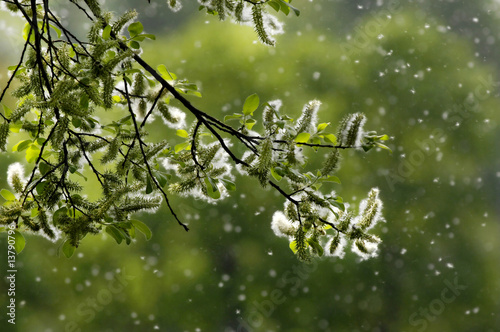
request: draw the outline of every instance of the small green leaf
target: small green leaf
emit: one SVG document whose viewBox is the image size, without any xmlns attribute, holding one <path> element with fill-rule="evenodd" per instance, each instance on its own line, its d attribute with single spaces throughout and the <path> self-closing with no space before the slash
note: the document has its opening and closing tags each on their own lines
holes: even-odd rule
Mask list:
<svg viewBox="0 0 500 332">
<path fill-rule="evenodd" d="M 375 142 L 375 144 L 376 146 L 389 151 L 392 153 L 392 150 L 387 146 L 381 143 Z"/>
<path fill-rule="evenodd" d="M 120 245 L 124 238 L 121 232 L 116 227 L 112 225 L 108 225 L 105 230 L 111 237 L 115 239 L 115 241 Z"/>
<path fill-rule="evenodd" d="M 256 123 L 257 121 L 254 119 L 247 119 L 245 122 L 245 127 L 249 130 L 251 130 Z"/>
<path fill-rule="evenodd" d="M 205 177 L 204 181 L 206 185 L 207 191 L 208 196 L 214 199 L 218 199 L 222 196 L 221 195 L 217 185 L 216 180 L 215 180 L 210 177 Z"/>
<path fill-rule="evenodd" d="M 7 106 L 3 104 L 2 103 L 2 107 L 4 111 L 4 115 L 7 117 L 10 117 L 13 111 Z"/>
<path fill-rule="evenodd" d="M 157 65 L 157 69 L 161 76 L 168 81 L 176 80 L 177 78 L 175 74 L 169 72 L 165 65 L 161 64 L 158 67 Z"/>
<path fill-rule="evenodd" d="M 317 252 L 318 256 L 323 256 L 324 252 L 324 251 L 320 244 L 315 240 L 309 239 L 307 241 L 312 248 Z"/>
<path fill-rule="evenodd" d="M 25 25 L 23 29 L 22 35 L 24 40 L 27 41 L 29 33 L 30 33 L 31 25 L 29 23 L 25 23 Z M 31 32 L 30 38 L 30 42 L 34 42 L 35 39 L 34 32 Z"/>
<path fill-rule="evenodd" d="M 8 190 L 6 189 L 2 189 L 0 192 L 0 194 L 4 199 L 8 201 L 12 201 L 16 200 L 16 198 L 14 194 Z"/>
<path fill-rule="evenodd" d="M 152 233 L 149 227 L 144 223 L 138 220 L 130 220 L 131 224 L 132 223 L 135 228 L 145 235 L 146 239 L 146 240 L 150 240 L 152 236 Z"/>
<path fill-rule="evenodd" d="M 15 244 L 14 247 L 16 251 L 18 254 L 21 253 L 25 246 L 26 242 L 25 238 L 24 237 L 18 230 L 14 231 Z"/>
<path fill-rule="evenodd" d="M 309 133 L 303 132 L 304 133 L 299 133 L 295 139 L 295 142 L 300 143 L 306 143 L 309 139 L 311 135 Z"/>
<path fill-rule="evenodd" d="M 188 142 L 183 142 L 185 143 L 181 143 L 174 146 L 175 153 L 179 153 L 179 152 L 184 150 L 188 148 L 190 145 L 190 143 Z"/>
<path fill-rule="evenodd" d="M 299 10 L 293 6 L 289 3 L 283 0 L 279 0 L 281 4 L 289 7 L 296 15 L 297 16 L 301 15 L 300 14 L 300 10 Z"/>
<path fill-rule="evenodd" d="M 275 168 L 271 168 L 271 174 L 275 180 L 276 179 L 278 181 L 280 181 L 282 179 L 282 175 L 281 177 L 276 171 Z"/>
<path fill-rule="evenodd" d="M 62 33 L 60 29 L 51 24 L 48 25 L 57 33 L 59 39 L 60 38 L 61 38 Z"/>
<path fill-rule="evenodd" d="M 69 239 L 65 241 L 62 247 L 62 251 L 67 258 L 70 258 L 74 253 L 76 248 L 72 245 L 70 240 Z"/>
<path fill-rule="evenodd" d="M 232 115 L 226 115 L 224 118 L 224 122 L 228 121 L 229 120 L 241 118 L 244 115 L 242 114 L 236 113 Z"/>
<path fill-rule="evenodd" d="M 294 239 L 294 241 L 290 242 L 289 246 L 293 253 L 296 254 L 298 250 L 297 247 L 297 243 Z"/>
<path fill-rule="evenodd" d="M 243 114 L 248 115 L 253 115 L 253 113 L 258 107 L 260 102 L 259 98 L 257 94 L 253 94 L 247 97 L 243 106 Z"/>
<path fill-rule="evenodd" d="M 40 154 L 40 148 L 34 144 L 31 144 L 27 150 L 26 149 L 26 153 L 25 157 L 28 163 L 32 163 L 36 161 L 38 158 Z"/>
<path fill-rule="evenodd" d="M 146 194 L 150 194 L 153 190 L 151 179 L 148 175 L 147 179 L 146 192 L 145 190 Z"/>
<path fill-rule="evenodd" d="M 322 181 L 329 182 L 334 182 L 340 184 L 341 184 L 341 182 L 339 178 L 335 176 L 332 175 Z"/>
<path fill-rule="evenodd" d="M 136 49 L 140 49 L 140 43 L 134 40 L 133 42 L 132 40 L 129 44 L 131 48 Z"/>
<path fill-rule="evenodd" d="M 128 30 L 132 38 L 136 36 L 141 33 L 144 29 L 142 23 L 140 22 L 137 22 L 133 23 L 128 26 Z"/>
<path fill-rule="evenodd" d="M 26 149 L 31 145 L 33 141 L 31 140 L 23 140 L 25 141 L 21 141 L 12 148 L 13 151 L 17 151 L 20 152 Z"/>
<path fill-rule="evenodd" d="M 67 215 L 68 211 L 67 207 L 65 205 L 54 212 L 53 217 L 53 221 L 54 225 L 57 225 L 59 222 L 59 218 L 60 220 L 62 216 Z M 38 190 L 38 185 L 37 187 L 37 192 Z"/>
<path fill-rule="evenodd" d="M 331 134 L 323 134 L 323 135 L 325 139 L 325 141 L 327 141 L 333 144 L 336 144 L 337 140 L 335 135 Z"/>
<path fill-rule="evenodd" d="M 111 31 L 112 29 L 110 25 L 107 25 L 103 30 L 102 34 L 102 38 L 105 40 L 108 40 L 110 37 Z"/>
<path fill-rule="evenodd" d="M 185 130 L 179 129 L 178 131 L 177 129 L 176 135 L 183 138 L 188 138 L 188 136 L 189 136 L 187 131 Z"/>
<path fill-rule="evenodd" d="M 236 186 L 235 183 L 229 180 L 224 179 L 220 179 L 220 180 L 224 186 L 228 191 L 234 191 L 236 190 Z"/>
<path fill-rule="evenodd" d="M 317 126 L 317 131 L 319 132 L 324 130 L 330 123 L 322 123 Z"/>
<path fill-rule="evenodd" d="M 148 38 L 152 40 L 156 40 L 156 36 L 153 34 L 142 34 L 140 35 L 146 38 Z"/>
<path fill-rule="evenodd" d="M 384 141 L 389 139 L 389 136 L 388 135 L 384 135 L 380 137 L 379 140 L 380 140 Z"/>
<path fill-rule="evenodd" d="M 269 2 L 268 1 L 268 5 L 269 5 L 274 9 L 275 9 L 276 12 L 279 12 L 280 8 L 280 4 L 278 3 L 274 0 Z"/>
</svg>

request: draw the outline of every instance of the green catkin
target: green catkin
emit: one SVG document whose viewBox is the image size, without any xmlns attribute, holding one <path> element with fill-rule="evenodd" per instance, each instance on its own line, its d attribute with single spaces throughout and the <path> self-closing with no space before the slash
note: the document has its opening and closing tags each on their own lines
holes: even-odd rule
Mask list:
<svg viewBox="0 0 500 332">
<path fill-rule="evenodd" d="M 338 170 L 339 166 L 340 158 L 340 153 L 338 149 L 335 148 L 329 153 L 327 158 L 323 164 L 323 169 L 322 167 L 321 173 L 324 177 L 330 175 Z"/>
<path fill-rule="evenodd" d="M 239 1 L 235 8 L 234 14 L 237 22 L 242 22 L 243 16 L 244 3 L 243 1 Z"/>
<path fill-rule="evenodd" d="M 217 11 L 219 19 L 222 21 L 225 20 L 225 4 L 226 0 L 214 0 L 215 4 L 215 10 Z"/>
<path fill-rule="evenodd" d="M 253 5 L 252 8 L 252 15 L 254 26 L 254 28 L 261 42 L 268 45 L 273 46 L 275 45 L 275 41 L 271 40 L 266 30 L 265 29 L 263 19 L 263 13 L 262 6 L 260 5 Z"/>
</svg>

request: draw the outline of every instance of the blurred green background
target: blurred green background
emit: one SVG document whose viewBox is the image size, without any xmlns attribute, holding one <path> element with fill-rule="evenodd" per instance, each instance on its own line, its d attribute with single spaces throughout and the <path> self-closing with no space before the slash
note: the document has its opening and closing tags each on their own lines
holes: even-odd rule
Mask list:
<svg viewBox="0 0 500 332">
<path fill-rule="evenodd" d="M 155 233 L 150 241 L 140 238 L 129 247 L 103 235 L 86 238 L 72 259 L 58 256 L 58 244 L 28 234 L 26 248 L 17 258 L 17 325 L 8 325 L 4 314 L 0 317 L 1 331 L 296 331 L 500 331 L 500 209 L 499 108 L 500 6 L 497 1 L 335 1 L 293 2 L 302 11 L 300 17 L 283 17 L 286 33 L 278 37 L 276 48 L 261 45 L 251 27 L 239 26 L 197 12 L 197 3 L 185 1 L 181 12 L 172 14 L 163 2 L 153 1 L 149 4 L 145 1 L 107 1 L 105 5 L 118 13 L 137 5 L 146 31 L 157 34 L 157 42 L 144 43 L 143 57 L 154 65 L 165 64 L 171 71 L 200 85 L 204 98 L 191 100 L 197 107 L 219 118 L 239 110 L 245 97 L 255 92 L 264 100 L 282 99 L 286 113 L 297 117 L 304 104 L 313 99 L 321 100 L 320 120 L 334 124 L 347 113 L 361 111 L 369 117 L 366 127 L 391 136 L 389 145 L 395 153 L 344 151 L 338 191 L 347 201 L 358 203 L 373 186 L 381 190 L 386 221 L 373 231 L 382 238 L 379 257 L 362 262 L 348 249 L 344 259 L 326 258 L 303 264 L 294 257 L 286 240 L 275 237 L 270 228 L 271 215 L 284 204 L 274 191 L 262 190 L 254 180 L 237 178 L 238 191 L 220 204 L 212 205 L 190 199 L 172 198 L 176 209 L 192 230 L 184 233 L 164 207 L 154 215 L 138 215 Z M 0 87 L 4 88 L 7 78 L 6 67 L 15 64 L 21 48 L 16 39 L 23 26 L 6 12 L 0 12 Z M 24 157 L 4 152 L 0 157 L 0 185 L 4 188 L 7 165 Z M 152 139 L 167 135 L 160 120 L 150 132 Z M 5 234 L 0 239 L 0 260 L 5 267 L 7 246 Z M 2 306 L 7 303 L 6 281 L 0 295 Z M 319 163 L 324 156 L 321 151 L 310 156 Z M 66 21 L 80 29 L 80 20 L 70 18 Z M 58 11 L 67 16 L 69 6 Z"/>
</svg>

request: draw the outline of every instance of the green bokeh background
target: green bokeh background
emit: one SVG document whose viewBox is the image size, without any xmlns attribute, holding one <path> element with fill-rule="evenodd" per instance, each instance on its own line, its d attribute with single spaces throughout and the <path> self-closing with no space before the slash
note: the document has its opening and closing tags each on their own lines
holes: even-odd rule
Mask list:
<svg viewBox="0 0 500 332">
<path fill-rule="evenodd" d="M 179 215 L 190 224 L 191 232 L 185 233 L 164 207 L 155 214 L 141 214 L 136 217 L 149 225 L 155 234 L 149 242 L 140 237 L 131 246 L 119 245 L 104 235 L 87 237 L 70 260 L 58 255 L 58 244 L 27 234 L 27 246 L 17 258 L 18 271 L 16 285 L 17 317 L 15 327 L 6 323 L 7 283 L 1 283 L 2 331 L 326 331 L 500 331 L 500 298 L 499 151 L 499 49 L 500 7 L 493 1 L 418 2 L 337 0 L 293 3 L 302 10 L 301 17 L 279 17 L 286 23 L 284 35 L 278 36 L 275 49 L 261 45 L 251 27 L 235 25 L 198 12 L 196 3 L 189 3 L 177 14 L 170 13 L 162 2 L 140 2 L 140 19 L 148 32 L 157 34 L 158 41 L 145 43 L 143 57 L 154 65 L 165 64 L 171 71 L 200 85 L 204 98 L 191 98 L 194 105 L 217 118 L 238 111 L 247 95 L 258 93 L 262 101 L 282 98 L 285 112 L 296 118 L 307 101 L 318 98 L 323 103 L 319 114 L 321 121 L 335 123 L 347 113 L 363 111 L 368 117 L 367 128 L 390 135 L 393 154 L 382 151 L 343 151 L 343 165 L 338 174 L 343 184 L 333 188 L 348 201 L 358 203 L 373 186 L 381 190 L 386 221 L 374 230 L 383 240 L 378 258 L 362 261 L 349 251 L 344 259 L 325 258 L 306 265 L 295 258 L 284 239 L 276 238 L 270 229 L 271 215 L 283 206 L 283 199 L 270 190 L 262 190 L 254 179 L 237 178 L 238 192 L 216 205 L 176 197 L 172 200 Z M 6 86 L 6 67 L 15 63 L 21 49 L 13 35 L 23 29 L 11 15 L 0 11 L 0 87 Z M 0 157 L 0 184 L 4 188 L 7 165 L 24 159 L 23 154 L 3 153 Z M 170 137 L 173 145 L 177 139 L 158 120 L 150 131 L 152 139 Z M 0 236 L 0 265 L 6 271 L 6 235 Z M 117 14 L 138 2 L 107 2 Z M 324 152 L 310 153 L 313 164 L 321 162 Z M 80 26 L 78 19 L 68 19 L 68 23 Z"/>
</svg>

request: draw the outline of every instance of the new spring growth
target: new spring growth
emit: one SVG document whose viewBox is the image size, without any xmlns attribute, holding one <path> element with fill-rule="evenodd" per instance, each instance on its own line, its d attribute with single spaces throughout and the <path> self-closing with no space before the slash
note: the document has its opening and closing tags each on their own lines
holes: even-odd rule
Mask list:
<svg viewBox="0 0 500 332">
<path fill-rule="evenodd" d="M 300 117 L 297 121 L 297 125 L 295 129 L 296 129 L 297 134 L 304 132 L 312 132 L 316 128 L 317 122 L 317 113 L 321 104 L 321 102 L 317 100 L 313 100 L 304 106 L 302 113 Z"/>
<path fill-rule="evenodd" d="M 18 193 L 22 192 L 25 186 L 26 182 L 25 178 L 24 177 L 24 169 L 23 165 L 18 162 L 17 162 L 10 165 L 9 166 L 7 172 L 7 181 L 9 185 L 14 191 Z"/>
<path fill-rule="evenodd" d="M 297 227 L 296 223 L 292 223 L 285 215 L 282 211 L 276 211 L 273 215 L 271 224 L 271 228 L 277 237 L 293 237 L 297 230 L 298 225 Z"/>
<path fill-rule="evenodd" d="M 366 121 L 365 115 L 361 113 L 356 113 L 347 116 L 343 119 L 339 128 L 338 138 L 338 142 L 340 146 L 347 147 L 360 147 L 362 142 L 363 136 L 363 127 Z"/>
<path fill-rule="evenodd" d="M 367 199 L 363 200 L 360 205 L 360 219 L 357 224 L 360 229 L 364 231 L 373 228 L 376 224 L 381 218 L 382 201 L 379 198 L 379 188 L 372 188 L 369 194 Z"/>
</svg>

